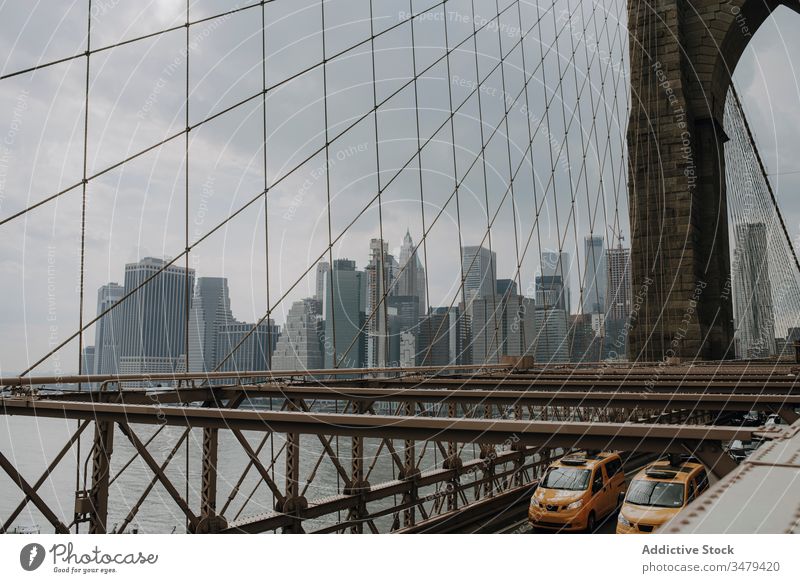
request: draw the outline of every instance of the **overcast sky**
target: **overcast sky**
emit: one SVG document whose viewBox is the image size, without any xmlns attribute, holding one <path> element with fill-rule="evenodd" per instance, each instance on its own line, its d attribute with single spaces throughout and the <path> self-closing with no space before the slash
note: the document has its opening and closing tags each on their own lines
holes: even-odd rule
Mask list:
<svg viewBox="0 0 800 583">
<path fill-rule="evenodd" d="M 521 2 L 522 23 L 512 2 L 503 1 L 498 22 L 494 0 L 477 1 L 473 20 L 469 0 L 448 1 L 447 31 L 451 47 L 469 38 L 451 57 L 448 83 L 442 8 L 436 8 L 414 23 L 414 52 L 409 24 L 375 38 L 375 95 L 369 42 L 330 61 L 327 67 L 330 189 L 323 170 L 325 136 L 323 84 L 319 1 L 277 0 L 266 5 L 267 86 L 281 85 L 267 96 L 268 261 L 266 256 L 263 196 L 196 248 L 190 262 L 200 276 L 228 276 L 235 317 L 252 323 L 267 311 L 267 262 L 271 306 L 288 293 L 273 315 L 280 324 L 292 301 L 314 293 L 313 277 L 288 290 L 325 250 L 329 241 L 327 199 L 330 192 L 332 239 L 344 233 L 332 254 L 366 264 L 370 238 L 382 234 L 396 253 L 407 228 L 417 243 L 425 228 L 429 231 L 423 257 L 428 265 L 431 304 L 448 305 L 459 292 L 459 244 L 480 244 L 492 216 L 491 245 L 498 254 L 498 277 L 514 277 L 518 255 L 522 290 L 528 291 L 539 268 L 539 251 L 562 247 L 572 255 L 573 306 L 577 303 L 578 271 L 583 269 L 582 237 L 591 231 L 611 239 L 616 229 L 628 236 L 623 145 L 626 122 L 626 37 L 623 0 L 583 1 L 567 27 L 559 15 L 577 2 L 563 0 L 548 14 L 549 2 Z M 260 96 L 190 131 L 188 212 L 185 206 L 184 139 L 182 135 L 88 183 L 84 319 L 94 318 L 97 287 L 109 281 L 123 282 L 124 264 L 148 256 L 172 258 L 184 249 L 184 217 L 187 212 L 191 244 L 259 194 L 263 190 L 262 103 Z M 81 190 L 77 188 L 2 227 L 0 327 L 0 375 L 24 369 L 78 328 Z M 0 81 L 0 220 L 82 179 L 85 58 Z M 185 29 L 92 55 L 86 174 L 91 176 L 185 128 Z M 793 236 L 800 236 L 800 166 L 796 154 L 800 132 L 800 91 L 793 62 L 800 53 L 800 16 L 782 8 L 753 38 L 734 78 Z M 262 90 L 261 12 L 258 8 L 191 27 L 189 119 L 191 126 Z M 86 50 L 86 2 L 7 0 L 0 3 L 0 71 L 4 74 Z M 184 0 L 137 1 L 94 1 L 91 44 L 95 49 L 184 22 Z M 369 0 L 326 1 L 326 53 L 330 57 L 370 36 Z M 376 34 L 407 18 L 409 2 L 374 1 Z M 76 342 L 36 370 L 76 370 Z M 231 1 L 194 0 L 190 19 L 196 20 L 231 8 Z M 409 84 L 378 109 L 377 129 L 372 114 L 351 125 L 413 78 L 413 56 L 418 72 L 431 66 L 415 85 Z M 479 96 L 472 89 L 496 66 L 501 47 L 507 63 L 489 75 Z M 455 173 L 449 117 L 451 96 L 455 108 L 465 102 L 454 119 Z M 418 149 L 415 100 L 418 104 L 422 149 L 421 173 L 414 155 Z M 485 163 L 473 164 L 481 149 L 481 117 L 486 144 Z M 477 37 L 477 68 L 471 30 L 491 21 Z M 382 194 L 352 226 L 348 226 L 376 195 L 380 184 Z M 509 159 L 515 175 L 513 197 L 508 193 Z M 525 106 L 523 59 L 530 78 Z M 455 174 L 461 184 L 458 199 L 452 197 Z M 416 13 L 436 2 L 413 2 Z M 529 150 L 528 130 L 540 127 Z M 503 82 L 509 110 L 506 135 Z M 557 46 L 552 46 L 556 28 L 562 30 Z M 543 15 L 541 24 L 519 39 Z M 589 42 L 580 32 L 589 25 Z"/>
</svg>

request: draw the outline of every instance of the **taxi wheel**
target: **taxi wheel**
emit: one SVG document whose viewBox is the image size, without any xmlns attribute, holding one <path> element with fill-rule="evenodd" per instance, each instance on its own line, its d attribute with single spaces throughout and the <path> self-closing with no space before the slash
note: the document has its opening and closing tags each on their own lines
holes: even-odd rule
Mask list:
<svg viewBox="0 0 800 583">
<path fill-rule="evenodd" d="M 596 525 L 596 520 L 594 512 L 590 512 L 590 513 L 587 520 L 587 532 L 592 533 L 594 532 Z"/>
</svg>

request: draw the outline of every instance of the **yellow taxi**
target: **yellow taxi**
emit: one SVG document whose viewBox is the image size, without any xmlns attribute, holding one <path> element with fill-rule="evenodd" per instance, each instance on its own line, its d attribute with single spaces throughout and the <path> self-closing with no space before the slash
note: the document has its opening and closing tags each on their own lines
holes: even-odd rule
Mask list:
<svg viewBox="0 0 800 583">
<path fill-rule="evenodd" d="M 709 482 L 707 473 L 703 465 L 692 459 L 684 461 L 674 458 L 670 460 L 659 460 L 648 465 L 637 474 L 630 484 L 618 517 L 616 532 L 619 534 L 652 533 L 673 517 L 683 508 L 708 488 Z"/>
<path fill-rule="evenodd" d="M 625 487 L 625 478 L 620 455 L 610 452 L 598 453 L 575 453 L 567 455 L 551 465 L 539 483 L 531 499 L 528 514 L 529 522 L 536 528 L 564 531 L 593 530 L 598 522 L 615 511 L 621 495 Z"/>
</svg>

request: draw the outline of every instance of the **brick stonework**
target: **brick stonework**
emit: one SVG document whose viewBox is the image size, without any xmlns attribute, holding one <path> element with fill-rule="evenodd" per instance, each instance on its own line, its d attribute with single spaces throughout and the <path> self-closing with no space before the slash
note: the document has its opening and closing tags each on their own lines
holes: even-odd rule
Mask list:
<svg viewBox="0 0 800 583">
<path fill-rule="evenodd" d="M 730 297 L 730 268 L 725 180 L 723 113 L 731 75 L 750 38 L 778 5 L 784 4 L 800 12 L 800 2 L 771 0 L 629 0 L 632 109 L 628 130 L 630 169 L 630 215 L 632 232 L 632 272 L 634 307 L 629 343 L 630 359 L 654 361 L 672 357 L 707 360 L 733 357 L 733 315 Z"/>
</svg>

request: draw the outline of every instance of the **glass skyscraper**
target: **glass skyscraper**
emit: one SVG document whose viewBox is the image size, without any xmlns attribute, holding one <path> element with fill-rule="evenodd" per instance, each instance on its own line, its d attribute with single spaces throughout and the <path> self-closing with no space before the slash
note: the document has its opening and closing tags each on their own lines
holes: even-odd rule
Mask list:
<svg viewBox="0 0 800 583">
<path fill-rule="evenodd" d="M 603 236 L 585 236 L 585 265 L 583 289 L 583 314 L 600 314 L 605 312 L 607 292 L 607 279 L 606 260 Z"/>
<path fill-rule="evenodd" d="M 95 325 L 95 352 L 92 372 L 96 374 L 119 374 L 120 327 L 122 306 L 119 306 L 100 318 Z M 108 310 L 124 296 L 124 287 L 114 282 L 102 286 L 98 289 L 97 306 L 97 316 Z"/>
<path fill-rule="evenodd" d="M 362 329 L 365 322 L 366 298 L 367 293 L 365 272 L 356 270 L 355 261 L 347 259 L 336 259 L 327 275 L 324 310 L 325 324 L 325 368 L 364 368 L 366 357 L 365 335 Z"/>
<path fill-rule="evenodd" d="M 199 277 L 193 294 L 189 323 L 189 371 L 194 372 L 212 371 L 218 363 L 217 356 L 217 335 L 221 326 L 235 322 L 231 311 L 227 278 L 221 277 Z"/>
<path fill-rule="evenodd" d="M 769 273 L 768 244 L 765 223 L 742 223 L 736 226 L 736 245 L 732 270 L 736 357 L 741 358 L 756 358 L 765 357 L 775 354 L 775 339 L 772 289 Z"/>
<path fill-rule="evenodd" d="M 496 294 L 496 254 L 481 246 L 463 246 L 462 251 L 462 271 L 464 278 L 464 296 L 467 306 L 473 299 L 495 298 Z"/>
<path fill-rule="evenodd" d="M 133 294 L 118 307 L 121 314 L 120 330 L 120 374 L 173 373 L 179 366 L 179 360 L 186 353 L 185 328 L 187 321 L 187 307 L 186 286 L 193 291 L 195 270 L 173 265 L 165 268 L 164 260 L 147 257 L 138 262 L 127 264 L 125 268 L 124 294 Z M 154 278 L 137 290 L 133 291 L 150 277 Z"/>
</svg>

